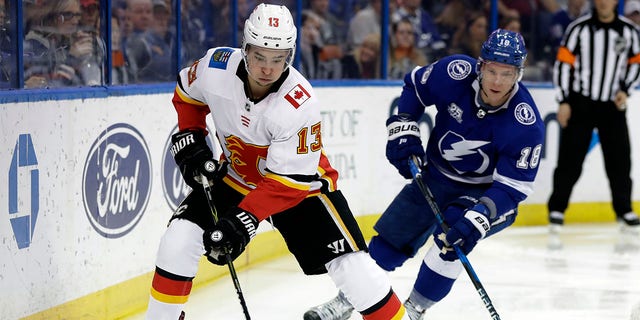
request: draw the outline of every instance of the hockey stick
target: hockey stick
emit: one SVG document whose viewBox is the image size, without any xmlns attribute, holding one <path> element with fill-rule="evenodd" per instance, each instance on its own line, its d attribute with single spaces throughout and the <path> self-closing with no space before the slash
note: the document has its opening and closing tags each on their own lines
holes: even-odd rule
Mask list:
<svg viewBox="0 0 640 320">
<path fill-rule="evenodd" d="M 241 289 L 239 280 L 233 263 L 230 257 L 229 251 L 225 249 L 225 256 L 228 262 L 227 264 L 230 274 L 244 313 L 246 320 L 250 320 L 251 318 L 249 314 L 245 299 Z M 207 203 L 210 209 L 214 219 L 214 223 L 218 224 L 218 215 L 213 200 L 211 186 L 206 176 L 201 175 L 205 195 L 207 199 Z"/>
<path fill-rule="evenodd" d="M 414 179 L 437 219 L 440 226 L 446 234 L 449 230 L 449 228 L 445 221 L 443 216 L 439 209 L 434 197 L 429 188 L 423 183 L 420 168 L 420 159 L 414 155 L 408 160 L 411 172 Z M 452 245 L 459 259 L 466 271 L 490 315 L 493 320 L 501 320 L 491 300 L 466 256 L 457 245 Z"/>
</svg>

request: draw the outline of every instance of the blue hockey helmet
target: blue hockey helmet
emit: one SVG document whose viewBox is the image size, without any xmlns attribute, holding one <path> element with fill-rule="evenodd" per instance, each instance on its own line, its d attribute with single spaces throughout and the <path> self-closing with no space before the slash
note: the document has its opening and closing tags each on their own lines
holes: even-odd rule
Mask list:
<svg viewBox="0 0 640 320">
<path fill-rule="evenodd" d="M 480 59 L 486 62 L 491 61 L 515 66 L 520 69 L 524 68 L 524 64 L 527 56 L 527 51 L 524 40 L 521 34 L 519 33 L 502 29 L 497 29 L 491 33 L 486 41 L 482 45 L 481 50 Z"/>
</svg>

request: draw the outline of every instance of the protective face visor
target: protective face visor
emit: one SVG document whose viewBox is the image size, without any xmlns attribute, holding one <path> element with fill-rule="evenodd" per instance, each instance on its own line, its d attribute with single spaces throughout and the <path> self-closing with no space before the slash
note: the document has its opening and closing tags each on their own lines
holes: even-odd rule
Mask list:
<svg viewBox="0 0 640 320">
<path fill-rule="evenodd" d="M 476 72 L 481 85 L 482 84 L 482 80 L 486 78 L 489 82 L 490 81 L 512 82 L 512 85 L 516 85 L 514 84 L 522 80 L 524 68 L 511 65 L 503 63 L 491 61 L 487 61 L 479 57 L 476 67 Z M 500 66 L 501 71 L 494 70 L 491 68 L 489 69 L 485 68 L 493 64 Z"/>
<path fill-rule="evenodd" d="M 243 50 L 243 58 L 249 74 L 252 67 L 276 69 L 282 68 L 283 73 L 293 62 L 294 53 L 292 49 L 270 49 L 247 45 L 245 50 Z"/>
</svg>

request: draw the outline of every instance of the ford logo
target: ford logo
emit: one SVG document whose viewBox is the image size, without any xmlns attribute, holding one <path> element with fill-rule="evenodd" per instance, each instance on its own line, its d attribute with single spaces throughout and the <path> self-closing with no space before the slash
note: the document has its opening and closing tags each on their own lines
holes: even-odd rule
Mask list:
<svg viewBox="0 0 640 320">
<path fill-rule="evenodd" d="M 151 166 L 149 149 L 142 135 L 133 127 L 127 124 L 119 123 L 111 126 L 103 132 L 93 144 L 86 159 L 83 174 L 83 197 L 86 214 L 92 226 L 98 233 L 107 238 L 119 238 L 131 231 L 140 220 L 148 203 L 151 191 Z"/>
</svg>

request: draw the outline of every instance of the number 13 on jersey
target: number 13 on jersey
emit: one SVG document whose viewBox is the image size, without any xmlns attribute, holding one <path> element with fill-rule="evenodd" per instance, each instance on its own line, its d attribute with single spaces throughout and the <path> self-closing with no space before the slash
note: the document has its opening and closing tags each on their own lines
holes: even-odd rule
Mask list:
<svg viewBox="0 0 640 320">
<path fill-rule="evenodd" d="M 298 131 L 298 135 L 299 141 L 297 149 L 297 154 L 307 154 L 311 149 L 311 152 L 315 152 L 321 150 L 322 146 L 321 135 L 321 123 L 319 122 L 317 123 L 310 126 L 312 127 L 304 127 Z M 307 143 L 310 133 L 313 137 L 311 143 Z"/>
</svg>

